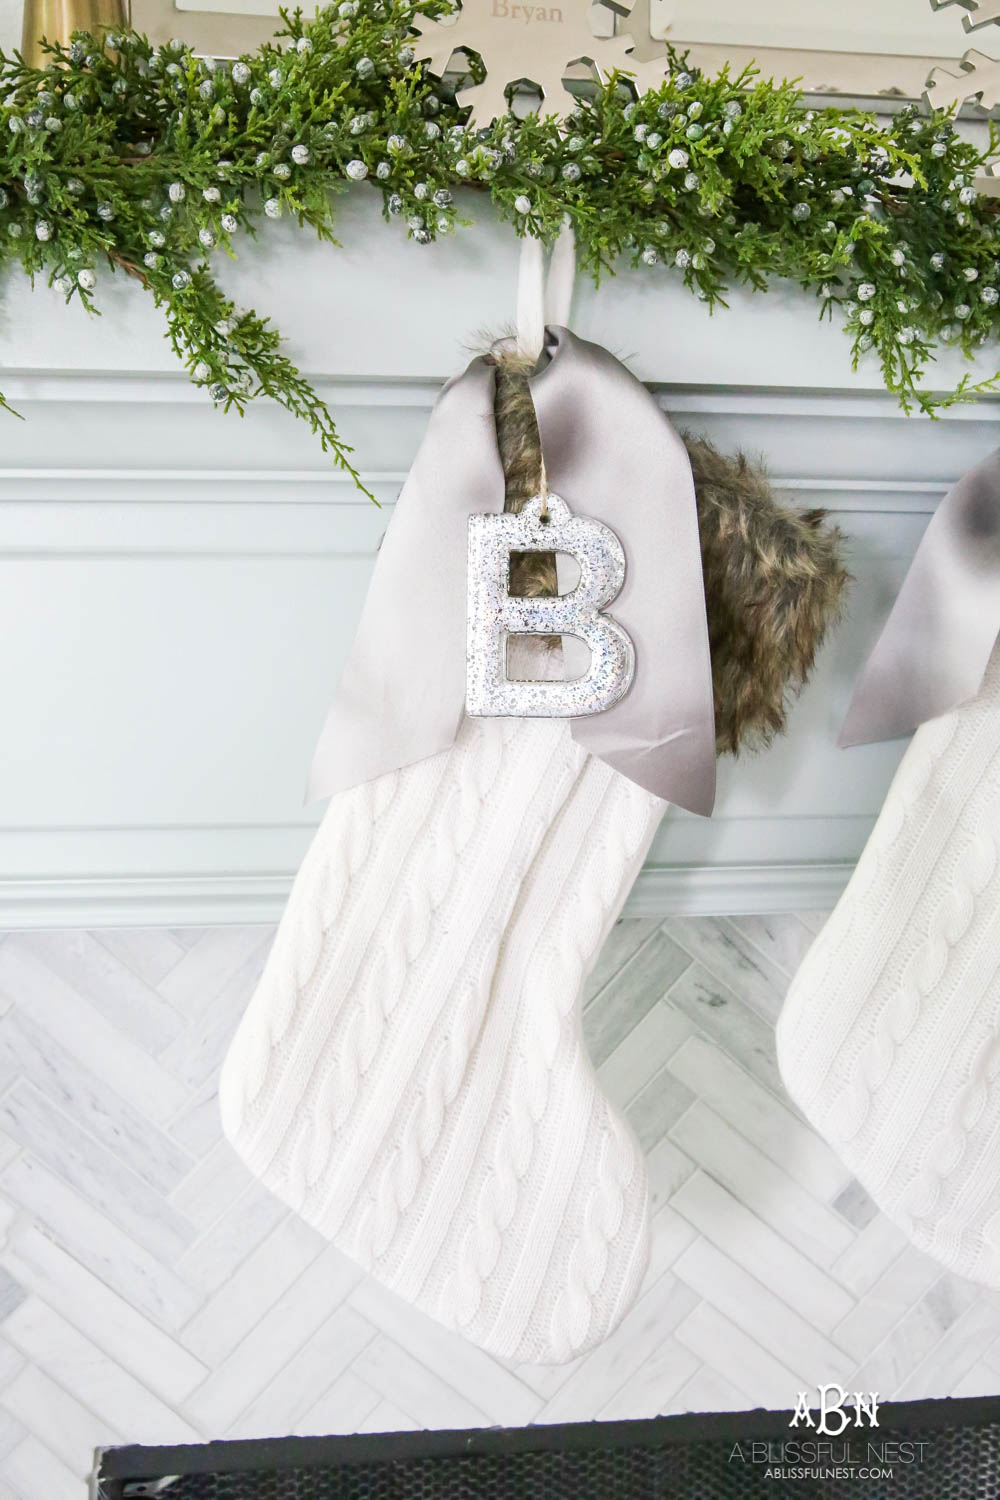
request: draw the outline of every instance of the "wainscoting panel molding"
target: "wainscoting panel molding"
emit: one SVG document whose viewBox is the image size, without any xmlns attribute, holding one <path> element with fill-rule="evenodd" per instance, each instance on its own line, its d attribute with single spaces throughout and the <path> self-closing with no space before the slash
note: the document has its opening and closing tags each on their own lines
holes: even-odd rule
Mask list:
<svg viewBox="0 0 1000 1500">
<path fill-rule="evenodd" d="M 325 464 L 310 434 L 274 407 L 226 418 L 168 365 L 141 319 L 131 345 L 124 343 L 124 292 L 112 290 L 110 328 L 94 332 L 38 295 L 32 323 L 22 293 L 12 294 L 10 327 L 30 327 L 29 366 L 6 335 L 0 343 L 4 392 L 26 421 L 0 414 L 0 774 L 0 926 L 255 922 L 276 918 L 321 809 L 301 805 L 307 764 L 360 609 L 376 549 L 442 379 L 461 362 L 469 331 L 482 326 L 467 265 L 459 308 L 449 302 L 450 364 L 403 282 L 384 292 L 391 310 L 369 333 L 384 344 L 383 374 L 372 373 L 373 348 L 354 355 L 340 330 L 325 341 L 343 299 L 316 281 L 322 314 L 312 346 L 292 347 L 331 403 L 379 509 Z M 669 813 L 628 908 L 636 915 L 829 909 L 842 888 L 872 825 L 903 747 L 901 742 L 840 752 L 834 742 L 852 681 L 936 504 L 955 477 L 995 446 L 996 401 L 956 410 L 937 422 L 903 416 L 892 399 L 843 374 L 841 336 L 813 325 L 814 310 L 802 297 L 794 304 L 807 352 L 787 342 L 789 381 L 777 384 L 773 341 L 791 326 L 788 297 L 737 300 L 725 347 L 725 314 L 713 320 L 709 353 L 649 342 L 649 301 L 630 279 L 583 298 L 580 332 L 603 337 L 652 381 L 677 424 L 765 460 L 788 498 L 827 509 L 849 537 L 853 585 L 848 613 L 794 712 L 792 733 L 765 756 L 722 765 L 717 815 L 710 821 Z M 500 236 L 480 226 L 482 273 L 508 253 Z M 745 384 L 749 337 L 761 346 L 762 384 Z M 422 368 L 405 309 L 427 325 L 429 350 Z M 422 256 L 397 245 L 392 254 L 416 275 Z M 331 265 L 359 264 L 353 252 L 324 251 Z M 308 248 L 302 274 L 319 278 L 317 250 Z M 617 300 L 619 337 L 600 332 Z M 745 381 L 735 389 L 726 372 L 733 365 Z"/>
</svg>

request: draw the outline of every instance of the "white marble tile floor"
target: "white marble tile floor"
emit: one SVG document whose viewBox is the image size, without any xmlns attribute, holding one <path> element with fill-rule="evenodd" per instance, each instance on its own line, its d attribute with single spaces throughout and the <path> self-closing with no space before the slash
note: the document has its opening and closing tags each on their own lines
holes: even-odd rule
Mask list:
<svg viewBox="0 0 1000 1500">
<path fill-rule="evenodd" d="M 267 951 L 270 928 L 13 933 L 0 937 L 0 1500 L 82 1500 L 96 1444 L 189 1442 L 212 1438 L 641 1417 L 678 1411 L 793 1405 L 798 1390 L 830 1379 L 892 1397 L 1000 1393 L 1000 1296 L 954 1278 L 904 1242 L 784 1097 L 774 1058 L 773 1027 L 788 981 L 819 923 L 810 916 L 626 920 L 616 926 L 588 986 L 584 1027 L 605 1088 L 629 1114 L 649 1155 L 654 1231 L 651 1263 L 641 1298 L 606 1344 L 563 1369 L 510 1368 L 433 1324 L 377 1286 L 256 1185 L 222 1138 L 213 1093 L 218 1064 Z"/>
</svg>

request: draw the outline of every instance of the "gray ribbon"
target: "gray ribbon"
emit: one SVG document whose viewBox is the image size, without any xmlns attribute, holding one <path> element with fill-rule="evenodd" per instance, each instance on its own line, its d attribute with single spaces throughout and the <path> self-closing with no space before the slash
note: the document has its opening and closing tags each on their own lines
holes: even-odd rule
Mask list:
<svg viewBox="0 0 1000 1500">
<path fill-rule="evenodd" d="M 557 327 L 546 329 L 546 362 L 531 382 L 549 488 L 577 513 L 601 519 L 621 537 L 627 556 L 626 582 L 610 610 L 636 644 L 637 672 L 630 692 L 609 711 L 569 721 L 577 742 L 649 791 L 696 813 L 710 814 L 715 795 L 715 737 L 711 672 L 694 485 L 684 444 L 645 388 L 606 350 Z M 480 357 L 442 391 L 381 547 L 355 639 L 311 765 L 307 801 L 342 790 L 438 752 L 452 745 L 464 712 L 467 524 L 470 514 L 503 511 L 505 487 L 493 415 L 494 368 Z"/>
<path fill-rule="evenodd" d="M 949 492 L 932 517 L 886 624 L 856 684 L 840 736 L 840 745 L 847 746 L 905 736 L 925 722 L 974 697 L 979 691 L 1000 626 L 1000 453 L 999 449 L 962 477 Z"/>
</svg>

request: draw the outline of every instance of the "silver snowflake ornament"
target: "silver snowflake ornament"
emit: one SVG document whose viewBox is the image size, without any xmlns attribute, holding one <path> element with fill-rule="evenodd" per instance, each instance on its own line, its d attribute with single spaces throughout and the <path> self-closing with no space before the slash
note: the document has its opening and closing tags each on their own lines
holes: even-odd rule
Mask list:
<svg viewBox="0 0 1000 1500">
<path fill-rule="evenodd" d="M 580 62 L 591 66 L 603 82 L 615 68 L 632 74 L 640 92 L 664 77 L 663 44 L 656 44 L 657 59 L 649 59 L 645 45 L 638 56 L 632 35 L 596 36 L 590 25 L 590 4 L 585 0 L 563 0 L 562 5 L 516 4 L 511 0 L 465 0 L 456 18 L 417 18 L 414 23 L 421 41 L 414 44 L 416 58 L 426 61 L 434 74 L 443 75 L 455 50 L 472 50 L 481 57 L 488 73 L 484 81 L 461 90 L 457 97 L 461 106 L 471 106 L 470 126 L 483 128 L 508 111 L 506 91 L 510 85 L 526 79 L 538 86 L 542 93 L 544 114 L 567 118 L 577 102 L 564 84 L 568 70 Z M 630 8 L 628 2 L 613 4 L 599 0 L 609 17 Z"/>
</svg>

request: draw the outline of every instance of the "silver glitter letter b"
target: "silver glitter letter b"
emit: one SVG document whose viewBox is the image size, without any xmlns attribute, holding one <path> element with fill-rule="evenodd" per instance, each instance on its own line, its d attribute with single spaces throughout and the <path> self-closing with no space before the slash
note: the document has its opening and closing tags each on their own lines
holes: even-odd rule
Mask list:
<svg viewBox="0 0 1000 1500">
<path fill-rule="evenodd" d="M 620 541 L 606 525 L 593 519 L 575 516 L 557 495 L 548 494 L 544 520 L 541 495 L 533 497 L 519 513 L 479 514 L 468 519 L 467 714 L 482 717 L 577 717 L 605 711 L 625 695 L 635 674 L 635 653 L 632 640 L 622 627 L 600 610 L 619 593 L 625 578 L 625 556 Z M 510 635 L 578 636 L 591 648 L 590 668 L 584 676 L 569 681 L 511 680 L 507 675 L 507 640 Z M 519 550 L 571 554 L 582 571 L 577 585 L 568 595 L 534 598 L 509 595 L 510 554 Z"/>
</svg>

